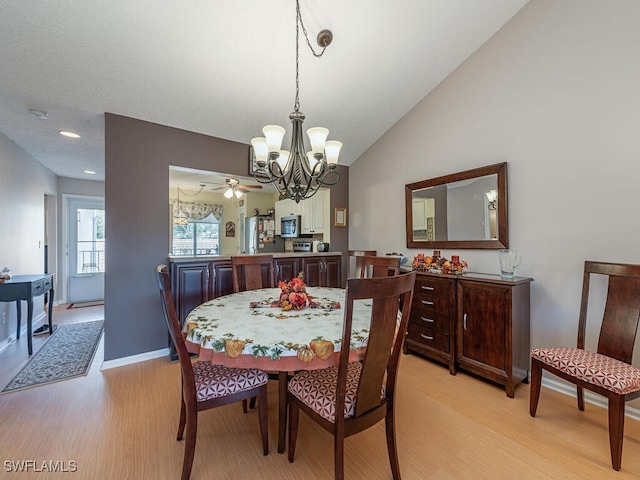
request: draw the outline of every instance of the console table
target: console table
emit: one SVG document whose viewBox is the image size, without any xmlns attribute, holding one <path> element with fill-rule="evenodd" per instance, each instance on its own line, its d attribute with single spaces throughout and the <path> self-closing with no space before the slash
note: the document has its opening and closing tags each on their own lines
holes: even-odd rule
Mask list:
<svg viewBox="0 0 640 480">
<path fill-rule="evenodd" d="M 16 338 L 20 339 L 21 311 L 21 300 L 25 300 L 28 306 L 27 321 L 28 354 L 32 356 L 32 328 L 33 306 L 33 298 L 42 295 L 47 292 L 50 291 L 48 313 L 49 335 L 53 330 L 52 317 L 54 293 L 53 284 L 53 274 L 39 274 L 37 275 L 18 275 L 6 280 L 0 284 L 0 301 L 7 302 L 16 301 L 17 319 L 17 331 Z"/>
</svg>

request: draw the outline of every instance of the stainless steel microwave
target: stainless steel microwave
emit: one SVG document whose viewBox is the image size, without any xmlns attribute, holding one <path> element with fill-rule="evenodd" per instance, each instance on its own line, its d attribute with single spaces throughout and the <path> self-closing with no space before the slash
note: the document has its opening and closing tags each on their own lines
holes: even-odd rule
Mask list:
<svg viewBox="0 0 640 480">
<path fill-rule="evenodd" d="M 299 237 L 301 226 L 301 215 L 293 215 L 281 217 L 281 237 L 286 238 L 295 238 Z"/>
</svg>

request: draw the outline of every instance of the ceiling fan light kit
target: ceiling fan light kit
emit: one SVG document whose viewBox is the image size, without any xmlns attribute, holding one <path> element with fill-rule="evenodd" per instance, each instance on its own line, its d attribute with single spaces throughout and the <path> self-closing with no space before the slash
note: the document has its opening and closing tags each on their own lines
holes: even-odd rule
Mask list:
<svg viewBox="0 0 640 480">
<path fill-rule="evenodd" d="M 297 203 L 306 198 L 312 197 L 321 186 L 330 186 L 336 184 L 340 177 L 336 169 L 342 143 L 338 141 L 327 141 L 329 130 L 322 127 L 315 127 L 307 130 L 312 150 L 307 151 L 303 138 L 302 125 L 306 117 L 299 109 L 299 30 L 301 26 L 309 47 L 316 58 L 322 56 L 327 46 L 331 44 L 333 37 L 331 30 L 324 29 L 317 36 L 318 45 L 323 48 L 320 53 L 316 53 L 309 40 L 300 11 L 299 0 L 296 0 L 296 92 L 293 112 L 289 116 L 292 123 L 292 134 L 290 151 L 281 150 L 282 141 L 285 134 L 285 128 L 275 125 L 268 125 L 263 128 L 264 137 L 255 137 L 251 141 L 256 157 L 257 168 L 253 175 L 259 183 L 272 183 L 282 197 L 292 199 Z"/>
</svg>

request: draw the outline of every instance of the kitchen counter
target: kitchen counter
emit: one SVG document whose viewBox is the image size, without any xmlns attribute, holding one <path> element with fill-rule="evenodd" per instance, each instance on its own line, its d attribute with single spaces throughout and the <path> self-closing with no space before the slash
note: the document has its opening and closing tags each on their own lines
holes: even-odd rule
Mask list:
<svg viewBox="0 0 640 480">
<path fill-rule="evenodd" d="M 184 256 L 179 256 L 169 255 L 168 258 L 171 263 L 181 263 L 199 261 L 222 261 L 226 260 L 230 261 L 232 255 L 216 255 Z M 265 253 L 266 254 L 271 254 L 275 259 L 279 258 L 298 257 L 317 257 L 343 255 L 341 251 L 330 251 L 328 252 L 285 252 L 277 253 L 279 252 Z"/>
</svg>

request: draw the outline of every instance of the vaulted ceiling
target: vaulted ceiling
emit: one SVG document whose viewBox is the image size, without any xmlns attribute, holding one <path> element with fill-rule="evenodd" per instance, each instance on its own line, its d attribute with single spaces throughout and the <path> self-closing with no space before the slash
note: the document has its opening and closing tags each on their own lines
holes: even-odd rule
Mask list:
<svg viewBox="0 0 640 480">
<path fill-rule="evenodd" d="M 108 2 L 88 2 L 84 0 L 7 0 L 0 3 L 0 131 L 59 176 L 104 180 L 104 111 L 249 144 L 265 124 L 279 124 L 290 130 L 288 115 L 293 110 L 295 94 L 295 0 L 193 0 L 186 2 L 112 0 Z M 351 165 L 357 158 L 525 5 L 528 0 L 321 0 L 300 0 L 304 23 L 313 46 L 320 29 L 331 29 L 335 38 L 321 58 L 313 57 L 300 31 L 300 110 L 306 114 L 305 127 L 326 126 L 330 131 L 329 138 L 343 141 L 340 164 Z M 57 134 L 61 129 L 80 133 L 81 139 L 68 139 Z M 47 112 L 46 121 L 31 115 L 29 109 Z M 97 174 L 89 177 L 83 170 L 93 170 Z"/>
</svg>

